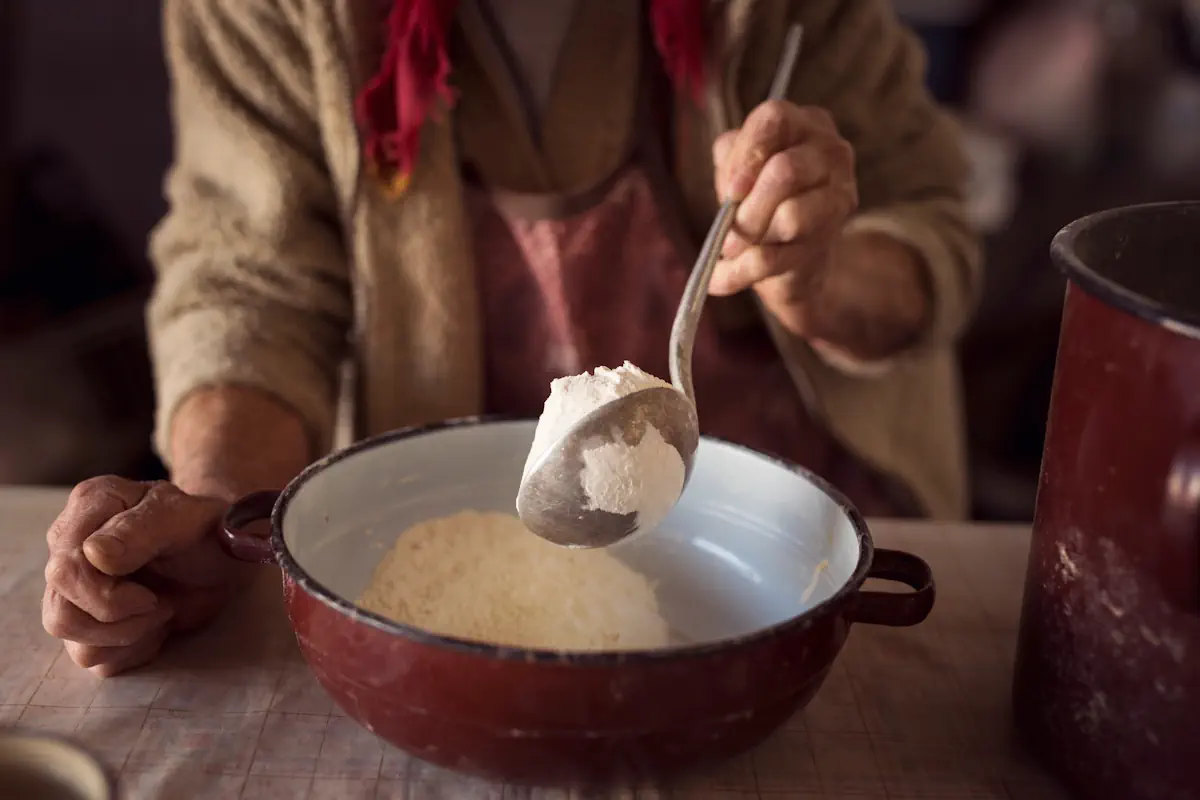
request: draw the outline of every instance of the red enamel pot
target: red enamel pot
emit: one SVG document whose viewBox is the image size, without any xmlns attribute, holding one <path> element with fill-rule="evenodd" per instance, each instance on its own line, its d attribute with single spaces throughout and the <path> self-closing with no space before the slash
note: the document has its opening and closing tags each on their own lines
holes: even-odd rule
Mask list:
<svg viewBox="0 0 1200 800">
<path fill-rule="evenodd" d="M 1200 800 L 1200 541 L 1200 254 L 1200 202 L 1154 204 L 1104 211 L 1070 224 L 1053 240 L 1052 258 L 1069 279 L 1063 316 L 1019 636 L 1014 691 L 1016 721 L 1032 749 L 1083 800 Z"/>
<path fill-rule="evenodd" d="M 655 533 L 613 547 L 610 552 L 655 582 L 660 605 L 677 639 L 668 648 L 650 651 L 576 653 L 517 649 L 451 638 L 390 621 L 354 606 L 380 559 L 403 530 L 420 520 L 466 509 L 511 511 L 535 425 L 532 421 L 469 420 L 398 432 L 361 442 L 310 467 L 282 492 L 249 496 L 230 508 L 223 537 L 228 551 L 245 560 L 276 563 L 282 571 L 286 607 L 304 657 L 319 681 L 347 714 L 390 743 L 428 762 L 510 783 L 573 784 L 654 776 L 739 753 L 762 740 L 803 707 L 819 688 L 854 623 L 910 627 L 926 618 L 935 599 L 929 566 L 913 555 L 874 548 L 864 520 L 835 490 L 813 475 L 736 445 L 702 439 L 691 480 L 678 507 Z M 861 589 L 868 576 L 908 584 L 910 593 L 884 593 Z"/>
</svg>

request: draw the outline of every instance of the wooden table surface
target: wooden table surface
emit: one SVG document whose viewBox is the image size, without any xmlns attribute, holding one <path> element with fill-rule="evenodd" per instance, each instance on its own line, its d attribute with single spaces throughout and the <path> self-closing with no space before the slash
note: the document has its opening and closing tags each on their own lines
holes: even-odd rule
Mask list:
<svg viewBox="0 0 1200 800">
<path fill-rule="evenodd" d="M 338 800 L 364 798 L 549 798 L 596 795 L 498 785 L 459 776 L 416 760 L 379 741 L 337 709 L 304 666 L 284 616 L 276 575 L 268 573 L 245 601 L 202 634 L 177 642 L 152 666 L 108 681 L 96 680 L 70 663 L 40 625 L 46 528 L 66 500 L 65 489 L 0 488 L 0 724 L 68 734 L 91 748 L 119 774 L 123 798 Z M 615 788 L 604 796 L 639 798 L 938 800 L 1062 800 L 1068 796 L 1038 769 L 1015 741 L 1008 712 L 1012 660 L 1029 534 L 1023 527 L 873 521 L 871 527 L 878 545 L 916 553 L 932 565 L 940 592 L 934 612 L 923 625 L 903 630 L 856 626 L 823 689 L 806 710 L 756 751 L 667 785 Z"/>
</svg>

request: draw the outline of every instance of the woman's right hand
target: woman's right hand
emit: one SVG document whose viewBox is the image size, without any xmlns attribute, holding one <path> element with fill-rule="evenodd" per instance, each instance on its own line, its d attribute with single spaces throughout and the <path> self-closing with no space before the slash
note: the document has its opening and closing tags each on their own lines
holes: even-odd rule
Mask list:
<svg viewBox="0 0 1200 800">
<path fill-rule="evenodd" d="M 245 581 L 252 568 L 223 554 L 213 533 L 228 505 L 214 498 L 190 495 L 168 482 L 139 482 L 108 476 L 90 479 L 74 487 L 66 506 L 48 530 L 49 557 L 45 572 L 47 586 L 43 600 L 43 624 L 48 633 L 62 640 L 72 661 L 104 678 L 144 663 L 155 656 L 169 633 L 191 629 L 208 622 L 224 605 L 234 589 Z"/>
</svg>

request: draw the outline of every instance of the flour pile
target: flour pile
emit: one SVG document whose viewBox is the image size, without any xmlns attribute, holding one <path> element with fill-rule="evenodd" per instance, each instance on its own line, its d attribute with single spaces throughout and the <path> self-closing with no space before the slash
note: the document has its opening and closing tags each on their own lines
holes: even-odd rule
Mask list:
<svg viewBox="0 0 1200 800">
<path fill-rule="evenodd" d="M 681 456 L 654 425 L 648 425 L 641 442 L 631 446 L 618 441 L 585 451 L 581 483 L 588 500 L 587 510 L 600 510 L 616 514 L 639 513 L 639 528 L 647 532 L 658 526 L 678 501 L 684 486 L 686 470 Z M 536 429 L 534 439 L 524 470 L 526 476 L 543 452 L 583 417 L 605 404 L 644 389 L 661 388 L 675 389 L 671 384 L 647 373 L 626 360 L 623 366 L 613 369 L 600 367 L 589 373 L 554 380 Z"/>
<path fill-rule="evenodd" d="M 647 580 L 603 550 L 577 550 L 562 548 L 531 534 L 516 517 L 507 514 L 464 511 L 453 515 L 424 521 L 405 531 L 381 562 L 357 604 L 369 611 L 438 634 L 508 646 L 566 651 L 620 650 L 662 648 L 668 644 L 668 627 L 659 610 L 653 587 Z"/>
</svg>

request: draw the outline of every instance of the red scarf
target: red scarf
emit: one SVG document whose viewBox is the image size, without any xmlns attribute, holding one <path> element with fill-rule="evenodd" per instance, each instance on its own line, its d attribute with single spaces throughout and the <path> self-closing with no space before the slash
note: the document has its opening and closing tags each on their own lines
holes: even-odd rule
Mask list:
<svg viewBox="0 0 1200 800">
<path fill-rule="evenodd" d="M 430 115 L 453 106 L 455 98 L 448 81 L 451 69 L 446 49 L 446 33 L 454 17 L 457 0 L 395 0 L 387 22 L 387 44 L 379 70 L 364 86 L 356 101 L 357 121 L 365 137 L 365 156 L 372 172 L 382 180 L 390 193 L 398 196 L 406 188 L 419 151 L 421 129 Z M 705 33 L 703 8 L 704 0 L 649 0 L 651 21 L 656 47 L 674 87 L 699 102 L 704 86 Z"/>
</svg>

